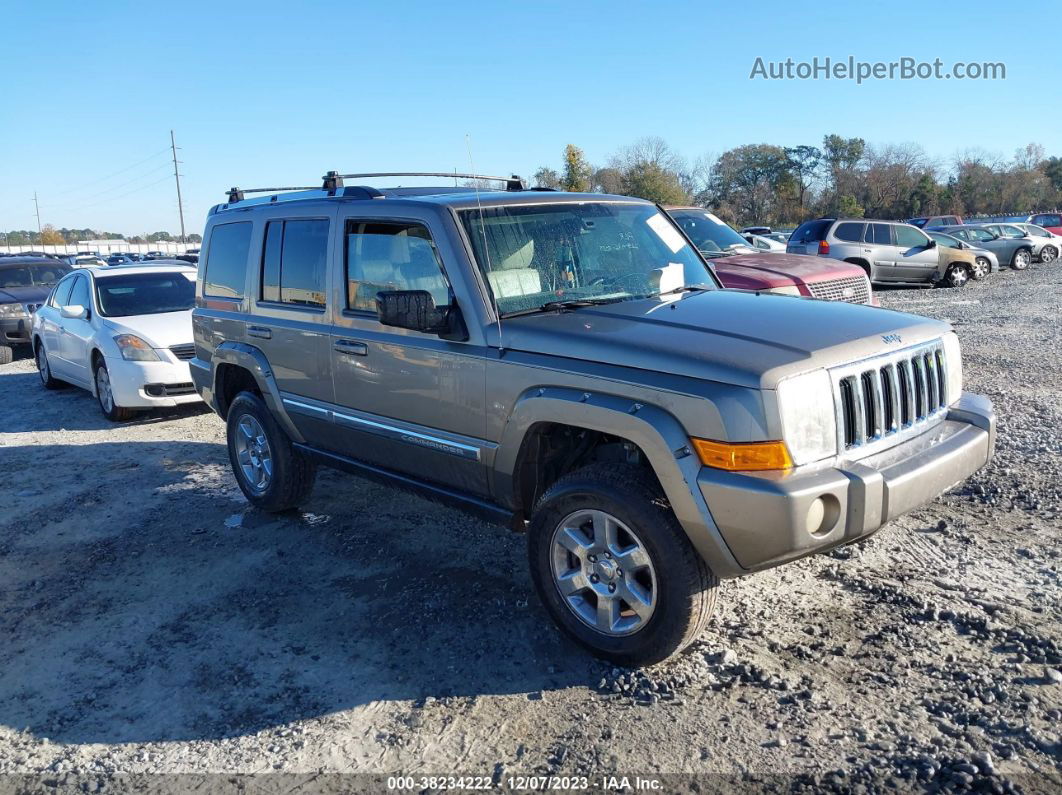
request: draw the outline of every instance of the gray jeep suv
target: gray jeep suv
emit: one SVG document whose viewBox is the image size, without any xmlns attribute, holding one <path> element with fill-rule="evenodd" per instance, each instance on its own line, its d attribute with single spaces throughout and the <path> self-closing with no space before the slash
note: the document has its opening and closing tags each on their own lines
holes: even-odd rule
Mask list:
<svg viewBox="0 0 1062 795">
<path fill-rule="evenodd" d="M 921 505 L 983 466 L 993 454 L 995 418 L 987 399 L 963 392 L 958 339 L 945 323 L 877 308 L 723 288 L 678 226 L 653 203 L 627 197 L 528 190 L 517 177 L 497 191 L 434 187 L 381 189 L 343 183 L 385 176 L 328 173 L 323 187 L 249 198 L 237 188 L 208 214 L 194 315 L 193 378 L 201 395 L 226 422 L 229 454 L 237 482 L 251 503 L 269 512 L 290 509 L 309 500 L 317 465 L 337 467 L 449 502 L 526 533 L 532 578 L 546 609 L 563 630 L 595 653 L 622 664 L 647 664 L 666 658 L 693 641 L 713 610 L 719 578 L 735 577 L 864 538 L 901 513 Z"/>
</svg>

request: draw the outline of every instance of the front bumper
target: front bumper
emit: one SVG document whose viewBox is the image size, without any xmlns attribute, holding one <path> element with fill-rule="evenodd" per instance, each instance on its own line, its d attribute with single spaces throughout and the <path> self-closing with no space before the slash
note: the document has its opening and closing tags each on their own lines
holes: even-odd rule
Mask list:
<svg viewBox="0 0 1062 795">
<path fill-rule="evenodd" d="M 106 361 L 113 395 L 117 405 L 130 408 L 169 407 L 202 401 L 199 395 L 195 390 L 187 361 L 161 361 L 153 362 L 131 361 L 118 357 L 112 358 L 108 357 Z"/>
<path fill-rule="evenodd" d="M 30 330 L 33 318 L 26 316 L 0 318 L 0 345 L 9 346 L 30 344 Z"/>
<path fill-rule="evenodd" d="M 698 477 L 698 487 L 727 546 L 741 567 L 748 571 L 763 569 L 867 537 L 889 521 L 928 502 L 982 468 L 993 456 L 996 419 L 989 399 L 966 392 L 949 410 L 945 420 L 927 431 L 892 448 L 857 461 L 841 461 L 836 466 L 805 473 L 737 473 L 703 467 Z"/>
</svg>

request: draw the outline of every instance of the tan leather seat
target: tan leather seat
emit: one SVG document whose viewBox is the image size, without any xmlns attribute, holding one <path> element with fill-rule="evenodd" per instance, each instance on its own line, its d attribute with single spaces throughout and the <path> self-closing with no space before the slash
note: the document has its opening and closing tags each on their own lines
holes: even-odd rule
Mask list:
<svg viewBox="0 0 1062 795">
<path fill-rule="evenodd" d="M 534 256 L 534 240 L 531 239 L 499 262 L 492 262 L 493 269 L 488 275 L 488 281 L 496 299 L 535 294 L 542 292 L 540 275 L 537 269 L 530 267 Z"/>
</svg>

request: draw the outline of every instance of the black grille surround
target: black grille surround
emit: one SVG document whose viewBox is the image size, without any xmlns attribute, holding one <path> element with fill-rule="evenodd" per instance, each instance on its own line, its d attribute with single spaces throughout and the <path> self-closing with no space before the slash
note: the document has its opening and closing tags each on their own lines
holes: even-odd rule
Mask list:
<svg viewBox="0 0 1062 795">
<path fill-rule="evenodd" d="M 862 304 L 868 304 L 871 300 L 871 288 L 869 280 L 865 275 L 861 275 L 806 283 L 810 293 L 815 299 L 839 301 Z"/>
<path fill-rule="evenodd" d="M 193 359 L 195 356 L 195 348 L 194 343 L 188 343 L 184 344 L 174 345 L 169 347 L 170 352 L 179 360 L 186 361 Z"/>
<path fill-rule="evenodd" d="M 869 447 L 919 433 L 945 416 L 950 401 L 948 394 L 947 364 L 942 342 L 936 341 L 831 370 L 835 386 L 838 438 L 840 451 L 868 451 Z"/>
</svg>

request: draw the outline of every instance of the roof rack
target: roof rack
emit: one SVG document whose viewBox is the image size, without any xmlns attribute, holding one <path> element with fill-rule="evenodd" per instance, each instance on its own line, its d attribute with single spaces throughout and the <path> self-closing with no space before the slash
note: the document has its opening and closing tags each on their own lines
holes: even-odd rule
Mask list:
<svg viewBox="0 0 1062 795">
<path fill-rule="evenodd" d="M 434 177 L 460 179 L 471 179 L 504 182 L 507 191 L 519 191 L 526 190 L 527 186 L 524 180 L 516 174 L 507 177 L 451 172 L 380 172 L 376 173 L 366 173 L 335 175 L 340 179 L 353 179 L 387 177 Z"/>
<path fill-rule="evenodd" d="M 517 175 L 506 177 L 450 172 L 386 172 L 347 174 L 341 175 L 334 171 L 329 171 L 322 178 L 321 188 L 314 186 L 298 186 L 244 189 L 233 187 L 227 191 L 229 204 L 244 201 L 248 193 L 276 193 L 292 191 L 325 190 L 331 196 L 335 196 L 339 189 L 344 187 L 344 179 L 356 179 L 386 177 L 435 177 L 459 179 L 471 179 L 504 182 L 506 191 L 519 191 L 528 190 L 525 181 Z M 365 192 L 364 198 L 378 198 L 384 195 L 372 187 L 357 186 L 357 190 Z"/>
</svg>

